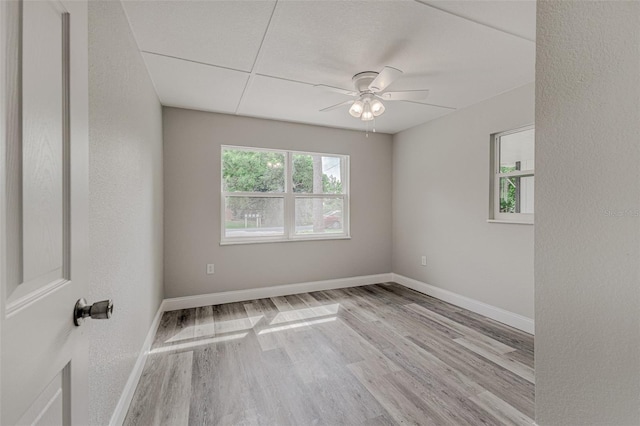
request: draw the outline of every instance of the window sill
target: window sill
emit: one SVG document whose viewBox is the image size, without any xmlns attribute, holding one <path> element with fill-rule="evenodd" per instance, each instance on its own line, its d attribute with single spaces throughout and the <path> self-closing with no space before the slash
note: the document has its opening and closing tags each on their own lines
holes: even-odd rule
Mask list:
<svg viewBox="0 0 640 426">
<path fill-rule="evenodd" d="M 518 221 L 501 220 L 495 219 L 489 219 L 488 218 L 487 223 L 497 223 L 506 224 L 525 225 L 534 225 L 534 222 Z"/>
<path fill-rule="evenodd" d="M 219 246 L 233 245 L 254 244 L 279 243 L 299 242 L 320 241 L 350 240 L 351 236 L 346 236 L 328 237 L 320 236 L 318 237 L 299 238 L 289 239 L 253 239 L 228 241 L 220 241 Z"/>
</svg>

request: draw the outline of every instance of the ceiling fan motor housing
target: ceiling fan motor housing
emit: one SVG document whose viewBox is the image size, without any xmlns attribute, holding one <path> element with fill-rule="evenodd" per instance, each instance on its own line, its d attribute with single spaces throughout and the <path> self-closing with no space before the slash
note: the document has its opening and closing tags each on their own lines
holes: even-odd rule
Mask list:
<svg viewBox="0 0 640 426">
<path fill-rule="evenodd" d="M 370 85 L 380 73 L 371 71 L 366 71 L 354 75 L 352 79 L 354 85 L 356 89 L 359 93 L 368 93 L 375 92 L 381 89 L 375 88 L 369 88 Z"/>
</svg>

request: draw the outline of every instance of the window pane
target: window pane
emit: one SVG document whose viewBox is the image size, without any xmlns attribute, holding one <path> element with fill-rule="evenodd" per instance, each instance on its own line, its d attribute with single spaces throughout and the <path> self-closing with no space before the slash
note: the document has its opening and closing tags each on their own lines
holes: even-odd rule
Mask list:
<svg viewBox="0 0 640 426">
<path fill-rule="evenodd" d="M 343 199 L 329 198 L 296 198 L 295 203 L 295 235 L 327 234 L 344 232 L 343 210 Z"/>
<path fill-rule="evenodd" d="M 534 170 L 534 128 L 502 136 L 499 141 L 500 157 L 500 172 L 505 173 L 517 170 Z"/>
<path fill-rule="evenodd" d="M 284 235 L 284 198 L 248 197 L 226 197 L 225 204 L 225 237 L 241 237 L 250 238 L 266 236 L 280 236 Z"/>
<path fill-rule="evenodd" d="M 223 188 L 224 192 L 284 192 L 285 182 L 285 154 L 277 152 L 253 151 L 244 150 L 224 149 L 223 154 L 222 166 Z"/>
<path fill-rule="evenodd" d="M 525 177 L 518 177 L 500 178 L 500 213 L 534 213 L 534 176 L 527 176 Z"/>
<path fill-rule="evenodd" d="M 341 167 L 341 157 L 306 154 L 293 154 L 293 191 L 297 193 L 332 194 L 339 194 L 343 193 Z"/>
</svg>

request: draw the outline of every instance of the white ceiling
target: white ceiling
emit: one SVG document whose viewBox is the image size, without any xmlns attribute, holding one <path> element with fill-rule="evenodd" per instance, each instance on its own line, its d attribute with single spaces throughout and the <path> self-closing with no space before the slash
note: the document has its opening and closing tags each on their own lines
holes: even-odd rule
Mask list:
<svg viewBox="0 0 640 426">
<path fill-rule="evenodd" d="M 386 102 L 386 112 L 375 121 L 377 132 L 394 133 L 425 122 L 519 86 L 534 81 L 535 45 L 535 1 L 492 1 L 482 0 L 422 1 L 395 0 L 373 1 L 284 0 L 274 1 L 195 1 L 191 0 L 157 1 L 125 0 L 123 4 L 139 47 L 163 105 L 361 130 L 365 130 L 365 123 L 350 116 L 346 107 L 328 112 L 318 111 L 323 108 L 350 99 L 344 95 L 313 88 L 318 83 L 352 90 L 351 76 L 362 71 L 379 71 L 387 65 L 404 70 L 404 75 L 390 86 L 390 90 L 430 89 L 430 96 L 422 103 Z"/>
</svg>

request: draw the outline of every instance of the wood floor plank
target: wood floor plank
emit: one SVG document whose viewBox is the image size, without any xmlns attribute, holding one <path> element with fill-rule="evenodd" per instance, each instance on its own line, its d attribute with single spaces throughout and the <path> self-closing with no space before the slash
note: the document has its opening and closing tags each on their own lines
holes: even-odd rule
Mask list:
<svg viewBox="0 0 640 426">
<path fill-rule="evenodd" d="M 528 353 L 518 349 L 510 354 L 510 356 L 514 359 L 531 368 L 534 368 L 534 360 L 533 353 Z"/>
<path fill-rule="evenodd" d="M 364 423 L 368 420 L 378 417 L 387 413 L 385 409 L 357 378 L 347 370 L 342 376 L 307 384 L 310 393 L 314 399 L 313 403 L 317 408 L 317 412 L 322 423 L 329 425 L 338 424 L 344 424 L 348 425 Z"/>
<path fill-rule="evenodd" d="M 254 400 L 255 384 L 253 370 L 260 353 L 259 346 L 255 338 L 250 340 L 248 336 L 244 338 L 220 342 L 194 351 L 194 373 L 192 377 L 192 396 L 190 417 L 195 419 L 194 424 L 218 424 L 222 418 L 237 418 L 242 416 L 246 411 L 254 408 L 255 404 Z M 199 422 L 206 419 L 204 423 Z"/>
<path fill-rule="evenodd" d="M 341 290 L 330 290 L 322 292 L 322 293 L 326 294 L 333 303 L 338 303 L 340 307 L 350 313 L 361 321 L 368 322 L 377 321 L 378 317 L 359 301 L 351 297 Z"/>
<path fill-rule="evenodd" d="M 323 303 L 317 300 L 314 296 L 309 293 L 305 293 L 297 295 L 305 303 L 307 307 L 312 309 L 312 310 L 316 315 L 316 317 L 321 317 L 325 316 L 336 315 L 339 308 L 339 304 L 331 304 Z"/>
<path fill-rule="evenodd" d="M 404 307 L 413 311 L 433 321 L 450 328 L 456 332 L 466 337 L 470 341 L 480 347 L 485 347 L 490 351 L 504 354 L 510 352 L 517 350 L 504 344 L 462 324 L 429 310 L 418 304 L 409 304 Z"/>
<path fill-rule="evenodd" d="M 215 327 L 213 315 L 213 306 L 204 306 L 196 308 L 195 317 L 195 326 L 194 337 L 198 338 L 201 337 L 206 337 L 215 336 Z"/>
<path fill-rule="evenodd" d="M 474 352 L 470 351 L 454 342 L 435 338 L 427 332 L 418 329 L 413 335 L 406 338 L 410 340 L 436 356 L 454 370 L 459 372 L 484 388 L 499 396 L 520 411 L 531 417 L 533 416 L 534 406 L 534 385 L 528 381 L 495 364 Z"/>
<path fill-rule="evenodd" d="M 397 424 L 388 414 L 384 414 L 375 418 L 366 420 L 366 421 L 361 424 L 364 426 L 393 426 Z"/>
<path fill-rule="evenodd" d="M 268 332 L 272 321 L 277 316 L 279 312 L 276 307 L 270 299 L 260 299 L 243 304 L 248 317 L 260 318 L 262 319 L 255 323 L 253 330 L 263 351 L 266 351 L 282 347 L 282 343 L 277 333 L 272 333 Z"/>
<path fill-rule="evenodd" d="M 161 397 L 156 411 L 157 415 L 153 424 L 168 425 L 187 425 L 189 418 L 189 410 L 191 395 L 191 382 L 192 364 L 193 352 L 184 352 L 167 356 L 167 367 L 161 389 Z"/>
<path fill-rule="evenodd" d="M 284 348 L 280 348 L 267 351 L 254 350 L 258 355 L 251 365 L 252 376 L 248 379 L 251 384 L 250 396 L 256 415 L 256 424 L 273 425 L 300 424 L 318 424 L 321 417 L 313 398 L 309 398 L 311 394 L 307 384 L 303 380 L 296 368 L 294 363 Z M 288 329 L 287 334 L 297 339 L 303 335 Z"/>
<path fill-rule="evenodd" d="M 346 324 L 374 347 L 380 350 L 394 346 L 395 342 L 399 335 L 395 331 L 391 330 L 387 327 L 381 327 L 379 322 L 363 322 L 359 320 L 349 312 L 339 312 L 338 318 Z"/>
<path fill-rule="evenodd" d="M 152 349 L 166 345 L 168 340 L 169 340 L 174 336 L 178 317 L 179 311 L 169 311 L 163 313 L 153 342 L 151 348 Z"/>
<path fill-rule="evenodd" d="M 378 299 L 384 300 L 387 304 L 396 305 L 404 305 L 408 303 L 412 303 L 412 300 L 408 299 L 404 296 L 395 291 L 391 283 L 382 283 L 363 287 L 365 291 L 373 293 Z"/>
<path fill-rule="evenodd" d="M 156 417 L 155 407 L 159 405 L 161 394 L 164 376 L 167 366 L 167 362 L 168 356 L 163 354 L 152 355 L 147 357 L 143 371 L 139 381 L 123 425 L 126 426 L 142 426 L 153 425 Z"/>
<path fill-rule="evenodd" d="M 533 349 L 534 347 L 533 336 L 520 330 L 518 330 L 501 323 L 467 310 L 462 310 L 458 312 L 450 314 L 449 318 L 456 321 L 485 335 L 506 345 L 514 348 L 529 355 L 533 360 Z"/>
<path fill-rule="evenodd" d="M 454 396 L 462 399 L 465 396 L 477 394 L 485 390 L 482 386 L 467 376 L 455 370 L 436 356 L 420 347 L 408 339 L 407 343 L 396 350 L 388 349 L 382 352 L 404 371 L 411 374 L 426 387 L 438 393 L 442 392 L 446 396 Z"/>
<path fill-rule="evenodd" d="M 503 354 L 497 353 L 484 347 L 480 346 L 465 338 L 453 339 L 457 343 L 493 362 L 521 377 L 530 382 L 535 384 L 535 378 L 533 368 L 527 366 L 519 362 L 508 356 L 510 353 Z"/>
<path fill-rule="evenodd" d="M 322 324 L 317 327 L 318 331 L 323 334 L 325 344 L 331 346 L 335 352 L 339 354 L 345 364 L 349 364 L 361 361 L 368 360 L 376 361 L 385 366 L 385 369 L 389 371 L 396 371 L 400 368 L 386 357 L 381 351 L 350 327 L 340 320 L 335 323 Z"/>
<path fill-rule="evenodd" d="M 316 338 L 315 331 L 306 329 L 307 330 L 294 331 L 286 330 L 282 332 L 285 337 L 285 342 L 284 346 L 285 350 L 293 362 L 293 367 L 303 382 L 308 383 L 327 379 L 335 375 L 340 374 L 335 370 L 340 367 L 339 362 L 339 357 L 330 347 L 323 345 L 316 345 Z"/>
<path fill-rule="evenodd" d="M 429 386 L 432 384 L 419 379 L 405 370 L 388 375 L 387 377 L 394 387 L 403 394 L 413 396 L 412 402 L 417 405 L 422 407 L 430 413 L 430 416 L 438 418 L 437 424 L 451 424 L 459 426 L 493 425 L 500 424 L 496 418 L 474 403 L 464 395 L 458 394 L 448 394 L 442 391 L 437 387 Z"/>
<path fill-rule="evenodd" d="M 193 397 L 190 399 L 189 424 L 200 425 L 214 424 L 216 417 L 212 395 L 219 391 L 216 387 L 215 377 L 217 368 L 216 363 L 216 355 L 217 347 L 213 344 L 208 346 L 194 350 L 192 362 L 192 379 L 191 388 Z"/>
<path fill-rule="evenodd" d="M 175 328 L 173 334 L 167 339 L 165 343 L 175 343 L 195 338 L 196 308 L 192 309 L 187 309 L 176 311 L 177 316 Z"/>
<path fill-rule="evenodd" d="M 412 402 L 412 398 L 394 387 L 394 385 L 388 380 L 386 375 L 380 375 L 378 371 L 373 371 L 367 366 L 366 362 L 362 362 L 349 365 L 350 370 L 385 409 L 393 420 L 399 424 L 408 425 L 453 425 L 453 422 L 449 422 L 446 418 L 436 417 L 434 413 L 430 413 L 425 407 L 419 407 Z"/>
<path fill-rule="evenodd" d="M 453 314 L 461 311 L 463 309 L 435 298 L 418 292 L 396 283 L 391 282 L 380 285 L 380 288 L 392 293 L 396 294 L 405 299 L 405 304 L 411 303 L 424 304 L 434 308 L 433 311 L 444 311 Z"/>
<path fill-rule="evenodd" d="M 376 314 L 377 314 L 377 309 L 382 306 L 384 306 L 387 304 L 381 302 L 381 299 L 374 297 L 372 297 L 357 287 L 353 287 L 342 290 L 342 291 L 356 306 L 365 312 L 374 314 L 376 319 L 379 319 Z"/>
<path fill-rule="evenodd" d="M 419 327 L 413 329 L 412 332 L 416 329 L 427 329 L 431 332 L 441 335 L 445 338 L 453 339 L 463 337 L 463 335 L 455 330 L 439 322 L 430 319 L 406 307 L 412 305 L 403 305 L 398 308 L 403 314 L 420 323 Z"/>
<path fill-rule="evenodd" d="M 524 352 L 529 353 L 533 356 L 533 336 L 531 335 L 475 313 L 452 305 L 430 296 L 424 295 L 395 283 L 390 283 L 376 286 L 388 292 L 403 295 L 408 299 L 454 321 L 461 323 L 501 342 Z"/>
<path fill-rule="evenodd" d="M 376 285 L 315 292 L 166 312 L 162 318 L 125 421 L 125 425 L 332 425 L 521 425 L 530 423 L 534 410 L 533 337 L 460 308 L 393 283 L 382 283 Z"/>
<path fill-rule="evenodd" d="M 475 403 L 494 416 L 501 421 L 501 424 L 519 426 L 530 425 L 534 424 L 534 420 L 520 412 L 504 401 L 494 395 L 490 391 L 486 391 L 476 396 L 471 398 Z"/>
<path fill-rule="evenodd" d="M 231 304 L 217 305 L 213 306 L 214 329 L 217 336 L 229 334 L 241 334 L 250 331 L 253 327 L 262 318 L 258 317 L 249 317 L 247 314 L 243 304 L 239 303 L 229 303 Z"/>
<path fill-rule="evenodd" d="M 296 332 L 307 325 L 307 319 L 315 315 L 313 309 L 307 307 L 301 299 L 294 295 L 295 296 L 283 296 L 270 298 L 277 307 L 279 312 L 272 322 L 273 325 L 279 328 L 290 329 Z"/>
<path fill-rule="evenodd" d="M 428 395 L 440 406 L 458 406 L 461 412 L 462 417 L 467 419 L 475 415 L 476 407 L 465 403 L 468 397 L 484 391 L 483 387 L 465 375 L 451 368 L 441 360 L 432 354 L 409 341 L 394 349 L 387 349 L 382 352 L 403 370 L 392 375 L 404 377 L 403 373 L 409 374 L 418 383 L 424 388 L 423 394 Z"/>
</svg>

